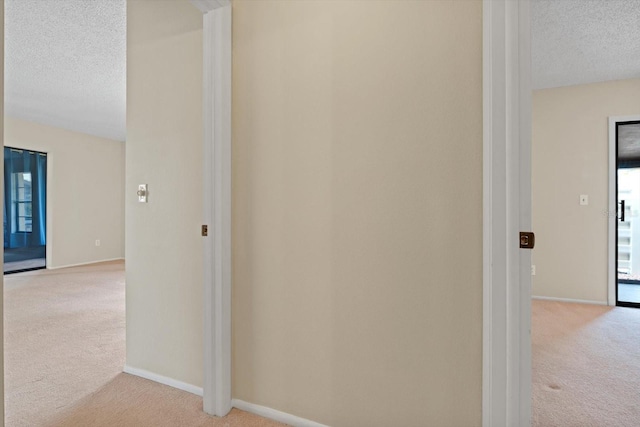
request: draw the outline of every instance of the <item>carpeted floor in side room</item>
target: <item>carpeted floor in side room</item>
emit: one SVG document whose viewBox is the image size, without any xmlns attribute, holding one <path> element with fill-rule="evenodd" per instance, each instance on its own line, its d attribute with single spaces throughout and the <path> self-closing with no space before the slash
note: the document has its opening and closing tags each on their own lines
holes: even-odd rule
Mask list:
<svg viewBox="0 0 640 427">
<path fill-rule="evenodd" d="M 125 360 L 125 336 L 124 265 L 121 261 L 57 270 L 41 270 L 4 276 L 5 339 L 5 410 L 7 427 L 66 426 L 117 426 L 126 427 L 163 426 L 260 427 L 283 426 L 278 423 L 235 409 L 225 418 L 210 417 L 202 412 L 202 399 L 195 395 L 122 373 Z"/>
<path fill-rule="evenodd" d="M 640 309 L 602 306 L 534 300 L 532 309 L 533 427 L 635 427 L 640 425 Z"/>
</svg>

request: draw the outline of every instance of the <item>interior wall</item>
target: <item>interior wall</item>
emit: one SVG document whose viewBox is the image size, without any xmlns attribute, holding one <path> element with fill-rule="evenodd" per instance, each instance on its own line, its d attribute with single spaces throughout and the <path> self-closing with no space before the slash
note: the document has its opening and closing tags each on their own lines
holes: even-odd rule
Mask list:
<svg viewBox="0 0 640 427">
<path fill-rule="evenodd" d="M 535 296 L 591 301 L 606 304 L 608 264 L 607 252 L 608 168 L 608 116 L 640 115 L 640 79 L 626 80 L 533 91 L 532 172 L 533 228 L 537 236 L 533 259 L 537 273 L 533 280 L 533 292 Z M 578 200 L 581 194 L 589 195 L 589 205 L 581 206 Z"/>
<path fill-rule="evenodd" d="M 478 1 L 233 1 L 233 397 L 333 426 L 481 426 L 482 315 L 482 2 Z"/>
<path fill-rule="evenodd" d="M 5 117 L 4 145 L 47 153 L 48 178 L 47 217 L 47 267 L 52 268 L 124 258 L 124 144 L 121 142 L 17 119 Z M 95 240 L 100 240 L 100 246 L 96 246 Z"/>
<path fill-rule="evenodd" d="M 202 388 L 203 372 L 203 289 L 202 238 L 199 233 L 202 222 L 202 162 L 202 14 L 187 0 L 148 1 L 144 0 L 128 0 L 127 5 L 127 83 L 126 203 L 127 365 Z M 149 203 L 138 203 L 136 193 L 138 184 L 148 184 Z"/>
</svg>

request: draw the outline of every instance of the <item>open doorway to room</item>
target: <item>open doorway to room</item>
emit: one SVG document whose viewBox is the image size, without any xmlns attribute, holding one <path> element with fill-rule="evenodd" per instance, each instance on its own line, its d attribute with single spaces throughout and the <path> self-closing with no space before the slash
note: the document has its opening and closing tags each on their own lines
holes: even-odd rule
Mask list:
<svg viewBox="0 0 640 427">
<path fill-rule="evenodd" d="M 635 425 L 640 414 L 633 397 L 640 386 L 640 345 L 640 310 L 615 305 L 637 306 L 640 301 L 627 291 L 640 287 L 640 258 L 634 264 L 634 252 L 637 248 L 635 232 L 640 230 L 640 160 L 625 144 L 611 149 L 609 125 L 612 117 L 627 117 L 618 127 L 620 136 L 633 129 L 632 117 L 640 115 L 640 58 L 633 54 L 640 43 L 637 23 L 640 19 L 640 9 L 631 7 L 628 1 L 535 0 L 531 2 L 533 91 L 532 102 L 532 215 L 537 244 L 533 253 L 532 354 L 532 426 L 557 425 Z"/>
<path fill-rule="evenodd" d="M 4 147 L 4 202 L 3 206 L 4 244 L 4 274 L 28 271 L 46 268 L 46 222 L 47 184 L 47 154 L 39 152 L 10 147 Z"/>
<path fill-rule="evenodd" d="M 125 324 L 124 215 L 126 111 L 126 0 L 4 0 L 4 234 L 4 268 L 18 274 L 4 275 L 4 423 L 10 426 L 69 425 L 60 419 L 82 398 L 93 394 L 122 373 L 126 355 Z"/>
</svg>

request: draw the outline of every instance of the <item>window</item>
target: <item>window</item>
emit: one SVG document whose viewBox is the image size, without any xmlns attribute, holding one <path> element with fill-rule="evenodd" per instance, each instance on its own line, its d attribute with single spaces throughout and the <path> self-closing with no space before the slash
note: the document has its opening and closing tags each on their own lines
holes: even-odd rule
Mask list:
<svg viewBox="0 0 640 427">
<path fill-rule="evenodd" d="M 11 188 L 13 204 L 12 226 L 12 233 L 21 232 L 32 232 L 32 181 L 30 172 L 18 172 L 11 174 Z"/>
</svg>

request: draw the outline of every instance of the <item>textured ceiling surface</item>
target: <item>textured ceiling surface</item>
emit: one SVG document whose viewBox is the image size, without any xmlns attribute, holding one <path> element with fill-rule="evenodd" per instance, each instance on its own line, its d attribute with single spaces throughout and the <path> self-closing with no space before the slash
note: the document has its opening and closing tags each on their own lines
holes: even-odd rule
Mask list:
<svg viewBox="0 0 640 427">
<path fill-rule="evenodd" d="M 126 0 L 5 0 L 5 112 L 10 116 L 123 141 L 126 133 Z M 537 89 L 640 77 L 640 0 L 532 0 L 532 65 L 533 87 Z"/>
<path fill-rule="evenodd" d="M 5 109 L 9 116 L 117 140 L 124 141 L 126 132 L 126 0 L 5 0 Z"/>
<path fill-rule="evenodd" d="M 547 88 L 632 78 L 640 78 L 640 0 L 533 0 L 531 4 L 532 24 L 532 76 L 534 89 Z"/>
</svg>

